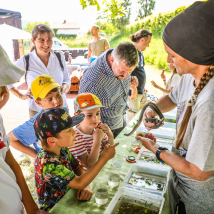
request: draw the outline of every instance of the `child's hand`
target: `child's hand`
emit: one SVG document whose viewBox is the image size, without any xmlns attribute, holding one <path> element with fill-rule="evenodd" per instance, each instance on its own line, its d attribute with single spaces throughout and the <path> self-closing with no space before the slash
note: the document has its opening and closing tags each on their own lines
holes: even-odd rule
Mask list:
<svg viewBox="0 0 214 214">
<path fill-rule="evenodd" d="M 101 142 L 103 139 L 105 135 L 105 134 L 101 129 L 97 128 L 96 128 L 92 135 L 93 135 L 93 138 L 99 140 Z"/>
<path fill-rule="evenodd" d="M 109 136 L 113 136 L 112 132 L 108 125 L 107 124 L 99 123 L 97 127 L 100 129 Z"/>
<path fill-rule="evenodd" d="M 89 184 L 85 189 L 81 190 L 78 190 L 77 197 L 78 200 L 90 200 L 93 194 L 93 193 L 91 189 Z"/>
<path fill-rule="evenodd" d="M 116 151 L 115 152 L 115 147 L 119 145 L 119 143 L 116 143 L 112 145 L 109 144 L 105 145 L 103 152 L 101 157 L 106 158 L 104 159 L 108 160 L 112 159 L 115 155 Z"/>
</svg>

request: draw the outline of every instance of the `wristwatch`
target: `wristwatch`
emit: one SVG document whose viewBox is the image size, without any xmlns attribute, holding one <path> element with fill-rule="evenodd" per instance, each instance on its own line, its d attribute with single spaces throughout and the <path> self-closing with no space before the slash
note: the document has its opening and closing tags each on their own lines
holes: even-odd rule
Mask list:
<svg viewBox="0 0 214 214">
<path fill-rule="evenodd" d="M 164 162 L 160 157 L 160 153 L 164 150 L 168 150 L 168 149 L 163 147 L 159 147 L 156 152 L 156 156 L 158 160 L 158 161 L 163 162 Z"/>
</svg>

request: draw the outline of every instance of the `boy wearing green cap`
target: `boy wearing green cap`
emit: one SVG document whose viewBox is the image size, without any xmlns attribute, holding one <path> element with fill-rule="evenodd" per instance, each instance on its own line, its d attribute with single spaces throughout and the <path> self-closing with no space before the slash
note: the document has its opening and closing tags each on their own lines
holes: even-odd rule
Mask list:
<svg viewBox="0 0 214 214">
<path fill-rule="evenodd" d="M 86 173 L 82 168 L 67 147 L 74 145 L 75 132 L 73 127 L 81 122 L 85 116 L 84 114 L 79 114 L 71 118 L 64 109 L 58 108 L 52 108 L 43 111 L 35 120 L 34 127 L 36 136 L 41 140 L 42 146 L 42 150 L 40 150 L 35 161 L 35 178 L 37 190 L 37 194 L 39 198 L 39 202 L 41 206 L 40 209 L 48 211 L 65 195 L 70 188 L 78 189 L 77 198 L 83 200 L 89 200 L 92 196 L 92 192 L 83 192 L 82 189 L 86 188 L 93 180 L 108 160 L 114 157 L 115 153 L 115 147 L 119 144 L 112 145 L 108 144 L 106 145 L 102 155 L 97 163 L 90 169 Z"/>
<path fill-rule="evenodd" d="M 36 103 L 43 108 L 41 111 L 32 118 L 27 121 L 10 132 L 8 134 L 10 137 L 10 143 L 14 148 L 35 158 L 37 154 L 37 153 L 41 148 L 38 147 L 38 143 L 39 141 L 35 136 L 34 127 L 33 129 L 33 124 L 36 118 L 43 110 L 56 107 L 57 108 L 62 108 L 63 104 L 63 100 L 61 94 L 61 87 L 51 76 L 47 75 L 41 75 L 37 77 L 36 77 L 31 86 L 31 91 Z M 34 146 L 34 148 L 29 146 L 32 145 Z"/>
</svg>

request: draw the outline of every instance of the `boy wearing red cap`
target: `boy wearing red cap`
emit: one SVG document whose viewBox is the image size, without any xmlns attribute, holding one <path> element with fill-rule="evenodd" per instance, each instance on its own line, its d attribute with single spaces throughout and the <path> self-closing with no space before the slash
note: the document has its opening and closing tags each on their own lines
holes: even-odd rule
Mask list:
<svg viewBox="0 0 214 214">
<path fill-rule="evenodd" d="M 69 148 L 72 154 L 79 160 L 82 165 L 84 169 L 91 168 L 97 161 L 103 150 L 105 145 L 108 143 L 113 146 L 114 142 L 114 138 L 112 133 L 110 129 L 107 124 L 103 124 L 100 120 L 101 120 L 100 113 L 100 108 L 107 108 L 102 105 L 98 97 L 93 94 L 89 93 L 83 93 L 78 95 L 74 101 L 74 111 L 76 116 L 81 113 L 85 113 L 85 118 L 77 127 L 73 127 L 76 133 L 75 141 L 75 145 Z"/>
</svg>

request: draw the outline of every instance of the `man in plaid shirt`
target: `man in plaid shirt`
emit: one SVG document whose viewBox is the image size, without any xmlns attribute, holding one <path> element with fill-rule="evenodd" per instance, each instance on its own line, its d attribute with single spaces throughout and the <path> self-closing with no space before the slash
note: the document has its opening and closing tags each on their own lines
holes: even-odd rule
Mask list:
<svg viewBox="0 0 214 214">
<path fill-rule="evenodd" d="M 80 87 L 79 94 L 87 92 L 94 94 L 99 98 L 102 104 L 109 108 L 101 109 L 101 121 L 109 126 L 113 133 L 115 138 L 122 130 L 125 127 L 126 123 L 124 115 L 127 109 L 127 100 L 129 92 L 130 86 L 134 87 L 138 87 L 138 82 L 137 78 L 130 75 L 137 65 L 138 63 L 138 51 L 132 43 L 127 42 L 125 43 L 121 43 L 114 49 L 110 49 L 106 51 L 100 56 L 85 70 L 80 83 Z"/>
</svg>

